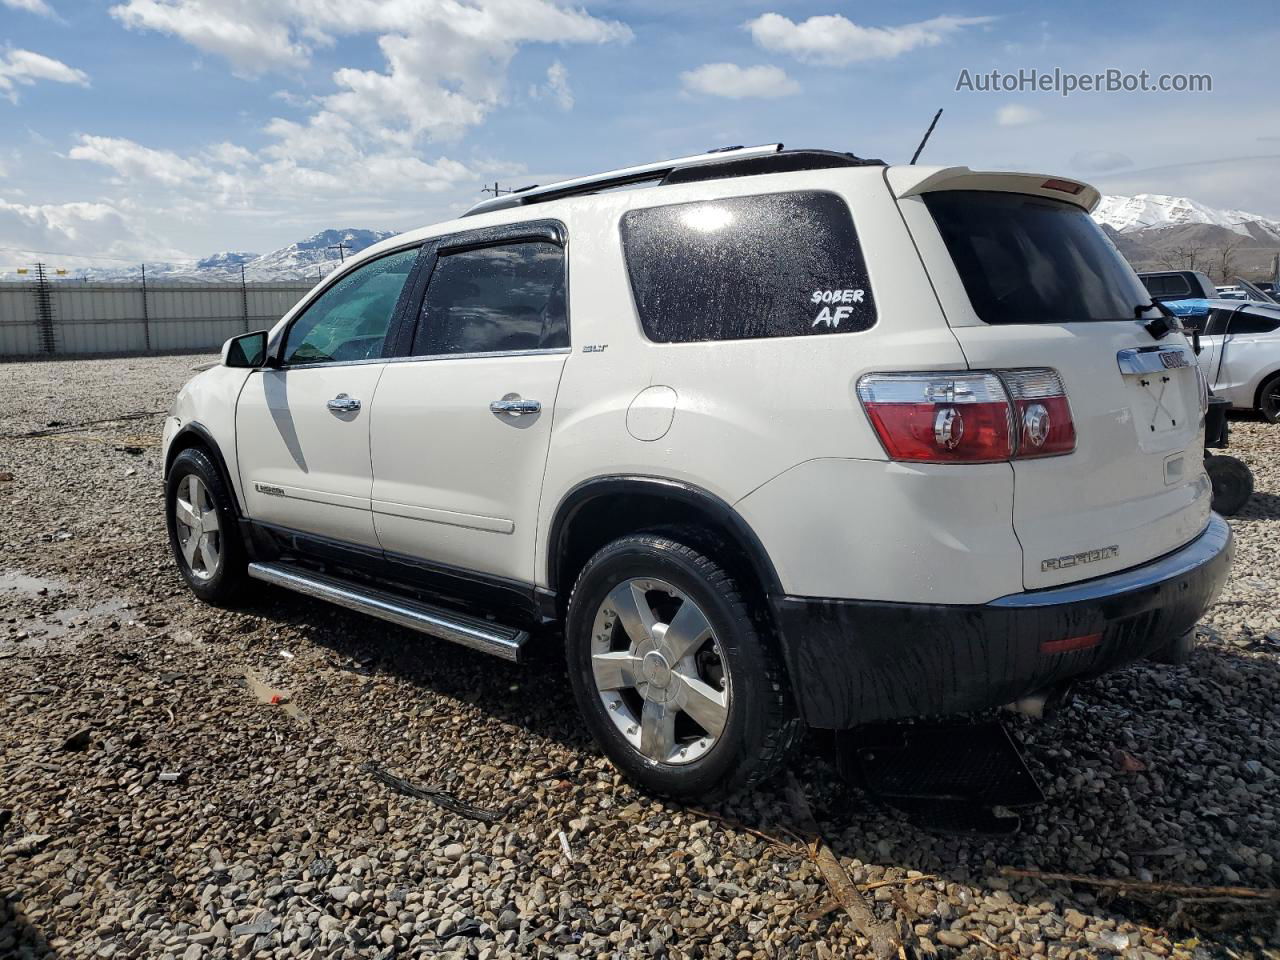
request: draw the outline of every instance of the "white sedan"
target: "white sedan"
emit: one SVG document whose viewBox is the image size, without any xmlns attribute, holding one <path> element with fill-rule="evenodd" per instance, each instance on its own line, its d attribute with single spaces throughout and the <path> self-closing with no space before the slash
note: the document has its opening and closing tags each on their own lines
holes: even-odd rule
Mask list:
<svg viewBox="0 0 1280 960">
<path fill-rule="evenodd" d="M 1186 300 L 1167 305 L 1181 316 L 1185 326 L 1199 331 L 1202 349 L 1199 358 L 1199 364 L 1215 394 L 1229 400 L 1235 409 L 1256 410 L 1272 423 L 1280 422 L 1280 304 L 1224 299 Z"/>
</svg>

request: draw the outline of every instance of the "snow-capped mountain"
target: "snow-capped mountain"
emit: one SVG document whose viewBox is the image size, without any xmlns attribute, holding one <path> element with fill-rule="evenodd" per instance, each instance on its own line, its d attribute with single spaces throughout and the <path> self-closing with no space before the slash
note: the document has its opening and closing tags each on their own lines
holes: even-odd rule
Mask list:
<svg viewBox="0 0 1280 960">
<path fill-rule="evenodd" d="M 315 279 L 339 265 L 341 259 L 393 235 L 392 231 L 380 231 L 364 229 L 331 229 L 322 231 L 306 239 L 257 257 L 245 265 L 246 278 L 250 280 Z M 343 250 L 337 249 L 341 243 Z"/>
<path fill-rule="evenodd" d="M 1131 197 L 1104 196 L 1093 214 L 1095 220 L 1123 234 L 1145 230 L 1197 224 L 1205 224 L 1221 227 L 1241 235 L 1265 242 L 1280 242 L 1280 220 L 1274 220 L 1241 210 L 1223 210 L 1210 207 L 1187 198 L 1148 194 L 1139 194 Z"/>
<path fill-rule="evenodd" d="M 194 263 L 164 262 L 148 262 L 146 266 L 147 280 L 154 281 L 240 282 L 242 266 L 245 279 L 252 282 L 272 281 L 315 280 L 337 267 L 342 259 L 393 235 L 392 231 L 347 228 L 324 230 L 310 237 L 266 254 L 228 251 L 213 254 Z M 98 282 L 136 282 L 139 278 L 139 267 L 120 267 L 77 269 L 71 272 L 70 279 L 86 279 Z"/>
</svg>

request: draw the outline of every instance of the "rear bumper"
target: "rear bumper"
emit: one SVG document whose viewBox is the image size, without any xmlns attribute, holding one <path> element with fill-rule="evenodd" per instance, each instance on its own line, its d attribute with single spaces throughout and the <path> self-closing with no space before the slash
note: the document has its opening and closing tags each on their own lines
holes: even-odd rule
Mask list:
<svg viewBox="0 0 1280 960">
<path fill-rule="evenodd" d="M 1138 568 L 1061 587 L 1013 594 L 982 605 L 893 603 L 782 596 L 771 600 L 801 714 L 812 727 L 842 729 L 878 720 L 969 711 L 1008 703 L 1069 680 L 1097 676 L 1139 659 L 1192 628 L 1215 598 L 1228 577 L 1232 558 L 1232 535 L 1227 523 L 1214 513 L 1202 534 L 1179 550 Z M 1041 644 L 1099 634 L 1102 639 L 1084 648 L 1057 652 Z"/>
</svg>

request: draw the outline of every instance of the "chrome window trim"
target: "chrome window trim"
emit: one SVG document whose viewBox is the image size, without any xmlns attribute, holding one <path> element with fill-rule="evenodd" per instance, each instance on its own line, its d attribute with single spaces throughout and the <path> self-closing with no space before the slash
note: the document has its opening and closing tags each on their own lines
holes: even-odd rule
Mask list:
<svg viewBox="0 0 1280 960">
<path fill-rule="evenodd" d="M 1154 586 L 1188 573 L 1214 560 L 1230 548 L 1232 537 L 1229 525 L 1218 514 L 1211 514 L 1205 529 L 1192 541 L 1175 551 L 1147 564 L 1109 575 L 1068 585 L 1013 594 L 992 601 L 986 606 L 1002 608 L 1032 608 L 1097 600 Z"/>
<path fill-rule="evenodd" d="M 559 347 L 555 348 L 541 348 L 513 351 L 498 351 L 467 353 L 453 353 L 417 356 L 402 356 L 387 358 L 373 358 L 349 361 L 334 361 L 310 364 L 296 364 L 275 368 L 260 368 L 258 369 L 300 370 L 378 364 L 393 364 L 410 362 L 499 358 L 546 355 L 567 354 L 572 352 L 572 347 Z"/>
</svg>

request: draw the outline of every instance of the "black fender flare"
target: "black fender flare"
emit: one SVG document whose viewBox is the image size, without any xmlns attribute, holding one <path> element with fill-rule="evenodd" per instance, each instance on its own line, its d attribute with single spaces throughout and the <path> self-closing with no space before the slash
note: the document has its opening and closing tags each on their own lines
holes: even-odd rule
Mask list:
<svg viewBox="0 0 1280 960">
<path fill-rule="evenodd" d="M 698 486 L 667 478 L 642 475 L 615 475 L 594 478 L 577 484 L 562 497 L 553 515 L 547 543 L 547 577 L 550 590 L 556 592 L 571 586 L 562 582 L 561 568 L 574 518 L 586 505 L 602 497 L 630 493 L 669 499 L 703 512 L 721 525 L 733 536 L 767 596 L 780 596 L 783 591 L 775 568 L 759 537 L 742 516 L 726 501 Z"/>
<path fill-rule="evenodd" d="M 198 445 L 205 448 L 219 471 L 226 486 L 230 492 L 237 517 L 242 519 L 245 515 L 237 496 L 237 488 L 233 481 L 224 457 L 217 442 L 210 431 L 198 421 L 189 421 L 181 426 L 173 438 L 166 453 L 163 477 L 167 480 L 172 463 L 181 451 L 191 446 Z M 189 442 L 191 438 L 195 439 L 198 443 Z"/>
</svg>

